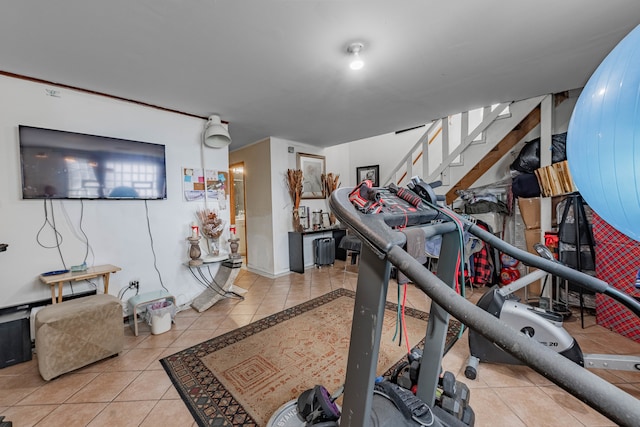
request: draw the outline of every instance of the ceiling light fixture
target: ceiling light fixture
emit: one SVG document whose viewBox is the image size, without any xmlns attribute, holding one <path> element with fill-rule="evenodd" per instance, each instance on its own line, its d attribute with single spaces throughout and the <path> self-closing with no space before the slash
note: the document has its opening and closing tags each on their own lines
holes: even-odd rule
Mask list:
<svg viewBox="0 0 640 427">
<path fill-rule="evenodd" d="M 203 142 L 205 146 L 213 148 L 223 148 L 227 146 L 232 142 L 227 128 L 223 126 L 219 115 L 211 115 L 209 118 L 205 126 L 203 138 Z"/>
<path fill-rule="evenodd" d="M 360 42 L 356 42 L 350 44 L 347 49 L 347 51 L 351 56 L 351 60 L 349 65 L 352 70 L 361 70 L 364 66 L 364 62 L 360 56 L 360 53 L 364 46 L 364 44 Z"/>
</svg>

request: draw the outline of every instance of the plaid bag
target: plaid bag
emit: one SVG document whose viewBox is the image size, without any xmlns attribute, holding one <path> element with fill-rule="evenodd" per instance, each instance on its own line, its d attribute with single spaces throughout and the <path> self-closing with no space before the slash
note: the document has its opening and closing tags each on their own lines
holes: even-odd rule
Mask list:
<svg viewBox="0 0 640 427">
<path fill-rule="evenodd" d="M 608 283 L 613 287 L 633 297 L 640 297 L 640 291 L 635 285 L 640 267 L 640 243 L 629 238 L 604 221 L 601 217 L 593 213 L 593 230 L 596 243 L 595 249 L 596 255 L 596 277 Z M 596 320 L 599 325 L 611 329 L 628 338 L 640 343 L 640 319 L 628 309 L 611 298 L 601 294 L 596 294 Z"/>
</svg>

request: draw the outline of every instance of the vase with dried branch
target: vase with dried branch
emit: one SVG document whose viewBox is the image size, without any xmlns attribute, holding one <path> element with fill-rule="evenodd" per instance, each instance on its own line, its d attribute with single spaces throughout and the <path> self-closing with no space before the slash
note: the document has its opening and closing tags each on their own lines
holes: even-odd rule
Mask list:
<svg viewBox="0 0 640 427">
<path fill-rule="evenodd" d="M 216 211 L 207 209 L 197 210 L 197 216 L 201 224 L 201 234 L 206 237 L 209 245 L 209 254 L 215 256 L 220 254 L 220 238 L 224 230 L 224 220 L 221 219 Z"/>
<path fill-rule="evenodd" d="M 327 173 L 329 174 L 322 174 L 321 177 L 324 189 L 325 197 L 329 198 L 332 192 L 336 190 L 340 186 L 339 179 L 339 174 Z M 331 213 L 330 211 L 329 216 L 330 225 L 334 225 L 336 222 L 336 218 L 332 211 Z"/>
<path fill-rule="evenodd" d="M 292 222 L 294 231 L 300 232 L 304 231 L 302 224 L 300 222 L 299 211 L 299 207 L 302 195 L 303 181 L 303 174 L 301 170 L 297 169 L 287 169 L 286 182 L 292 202 L 293 210 L 293 217 Z"/>
</svg>

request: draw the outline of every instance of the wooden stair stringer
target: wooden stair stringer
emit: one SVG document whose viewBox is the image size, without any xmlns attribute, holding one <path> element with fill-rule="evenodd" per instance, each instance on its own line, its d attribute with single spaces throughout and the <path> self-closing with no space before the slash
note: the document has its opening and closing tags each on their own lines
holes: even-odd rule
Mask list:
<svg viewBox="0 0 640 427">
<path fill-rule="evenodd" d="M 539 103 L 535 108 L 530 111 L 526 116 L 489 151 L 469 171 L 447 190 L 445 194 L 446 203 L 450 205 L 457 197 L 456 190 L 471 188 L 474 183 L 507 153 L 532 130 L 541 123 L 541 108 Z M 565 101 L 570 98 L 568 90 L 553 95 L 554 106 L 556 107 Z"/>
<path fill-rule="evenodd" d="M 532 130 L 540 124 L 541 116 L 541 107 L 538 105 L 512 130 L 490 151 L 461 179 L 448 190 L 446 194 L 446 203 L 451 204 L 458 196 L 456 192 L 457 190 L 469 188 L 497 162 L 505 155 Z"/>
</svg>

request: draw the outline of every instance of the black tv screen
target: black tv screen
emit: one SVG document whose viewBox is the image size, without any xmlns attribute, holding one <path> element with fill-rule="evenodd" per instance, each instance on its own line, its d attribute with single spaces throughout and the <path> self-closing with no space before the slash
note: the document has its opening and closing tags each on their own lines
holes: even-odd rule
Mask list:
<svg viewBox="0 0 640 427">
<path fill-rule="evenodd" d="M 23 199 L 141 199 L 145 200 L 166 199 L 166 177 L 165 146 L 157 144 L 19 125 L 19 138 L 22 172 L 22 185 Z"/>
</svg>

